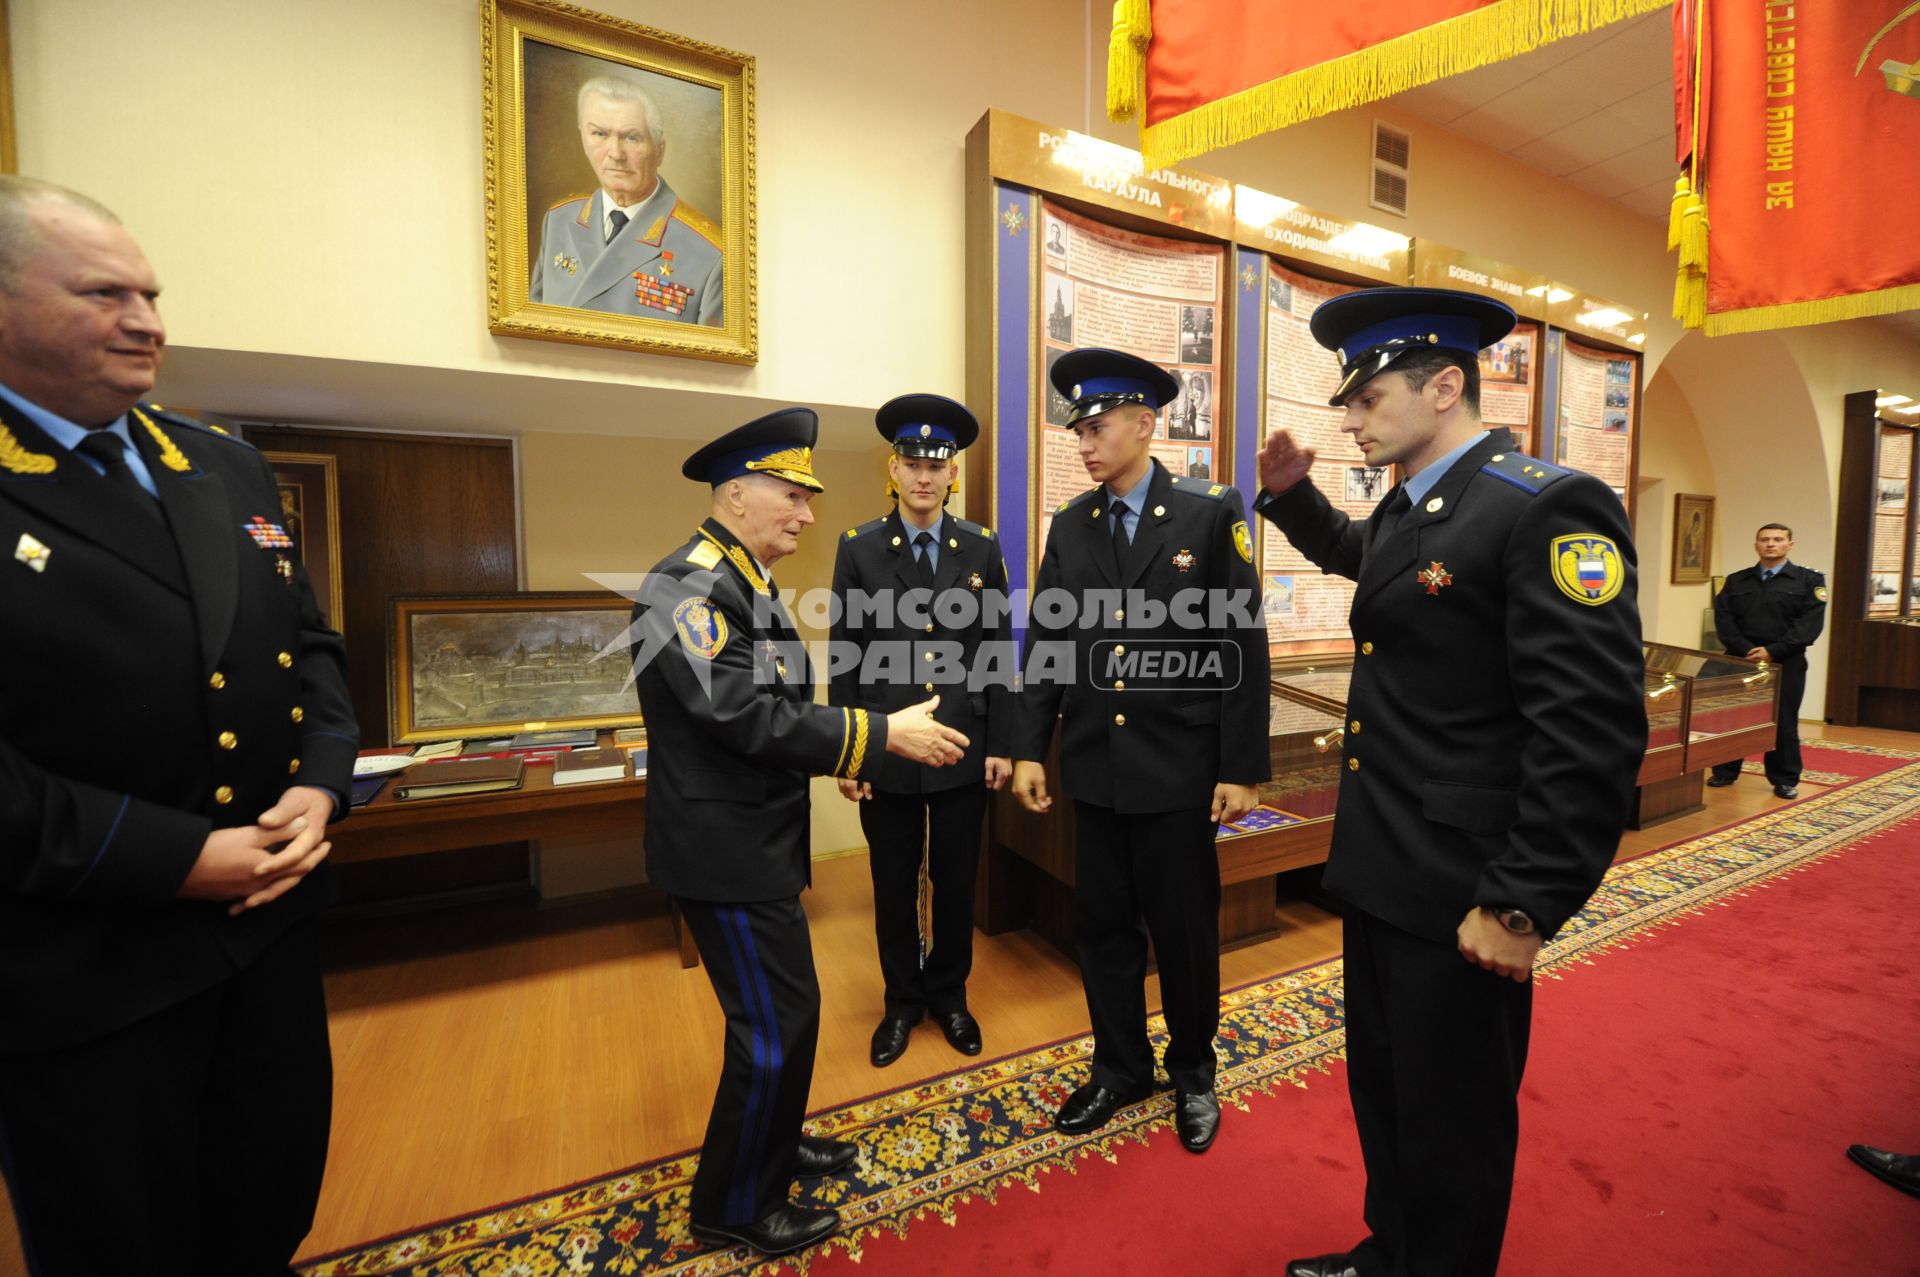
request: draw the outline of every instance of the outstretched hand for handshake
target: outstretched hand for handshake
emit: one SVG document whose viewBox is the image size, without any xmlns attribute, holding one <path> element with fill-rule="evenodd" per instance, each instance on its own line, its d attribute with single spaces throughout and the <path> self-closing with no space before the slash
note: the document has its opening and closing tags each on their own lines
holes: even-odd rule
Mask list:
<svg viewBox="0 0 1920 1277">
<path fill-rule="evenodd" d="M 939 703 L 937 694 L 926 701 L 888 715 L 887 751 L 927 765 L 942 766 L 957 763 L 963 757 L 970 740 L 965 735 L 935 720 L 933 714 Z"/>
</svg>

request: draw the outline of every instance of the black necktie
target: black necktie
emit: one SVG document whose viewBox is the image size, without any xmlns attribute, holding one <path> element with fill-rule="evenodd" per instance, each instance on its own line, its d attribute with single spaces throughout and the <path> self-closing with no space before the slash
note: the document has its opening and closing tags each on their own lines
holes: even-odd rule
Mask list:
<svg viewBox="0 0 1920 1277">
<path fill-rule="evenodd" d="M 128 464 L 123 440 L 109 429 L 98 429 L 90 432 L 77 446 L 78 451 L 100 462 L 105 468 L 105 479 L 151 517 L 161 521 L 162 516 L 155 499 L 140 483 Z"/>
<path fill-rule="evenodd" d="M 932 533 L 923 529 L 914 537 L 915 555 L 921 585 L 931 588 L 933 584 L 933 571 L 930 548 L 933 542 Z"/>
<path fill-rule="evenodd" d="M 1411 502 L 1404 486 L 1397 486 L 1385 503 L 1381 519 L 1373 540 L 1373 545 L 1382 545 L 1393 533 L 1402 517 L 1411 507 Z"/>
<path fill-rule="evenodd" d="M 621 230 L 629 221 L 628 215 L 620 209 L 613 209 L 609 215 L 610 229 L 606 238 L 606 243 L 611 243 L 612 239 L 618 235 Z"/>
<path fill-rule="evenodd" d="M 1114 540 L 1118 552 L 1131 545 L 1131 537 L 1123 532 L 1124 520 L 1127 508 L 1123 500 L 1115 500 L 1110 509 L 1112 523 L 1110 533 Z"/>
</svg>

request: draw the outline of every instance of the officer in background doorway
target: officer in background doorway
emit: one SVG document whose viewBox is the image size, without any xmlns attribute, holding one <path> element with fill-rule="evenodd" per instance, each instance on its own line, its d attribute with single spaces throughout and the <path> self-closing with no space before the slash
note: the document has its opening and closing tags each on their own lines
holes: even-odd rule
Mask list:
<svg viewBox="0 0 1920 1277">
<path fill-rule="evenodd" d="M 1762 757 L 1766 778 L 1780 798 L 1796 799 L 1802 766 L 1798 719 L 1807 677 L 1806 651 L 1822 633 L 1828 594 L 1822 573 L 1788 561 L 1794 543 L 1792 530 L 1784 524 L 1768 523 L 1756 531 L 1757 564 L 1729 575 L 1714 603 L 1717 634 L 1728 653 L 1778 665 L 1781 679 L 1776 745 Z M 1715 787 L 1729 786 L 1738 778 L 1743 762 L 1736 760 L 1714 766 L 1708 785 Z"/>
</svg>

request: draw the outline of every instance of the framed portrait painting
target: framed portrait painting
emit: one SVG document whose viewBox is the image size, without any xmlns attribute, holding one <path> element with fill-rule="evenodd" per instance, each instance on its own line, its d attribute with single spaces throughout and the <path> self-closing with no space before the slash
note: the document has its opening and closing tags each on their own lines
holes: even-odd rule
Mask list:
<svg viewBox="0 0 1920 1277">
<path fill-rule="evenodd" d="M 754 60 L 749 56 L 552 0 L 483 0 L 483 84 L 489 329 L 495 334 L 588 344 L 739 363 L 755 363 L 758 353 L 754 145 Z"/>
<path fill-rule="evenodd" d="M 397 597 L 389 600 L 389 682 L 391 738 L 394 744 L 548 729 L 615 728 L 642 723 L 627 634 L 633 602 L 615 593 L 526 592 L 506 595 Z"/>
<path fill-rule="evenodd" d="M 261 451 L 275 478 L 281 509 L 281 523 L 291 537 L 327 626 L 339 632 L 343 623 L 343 600 L 337 479 L 333 455 Z"/>
<path fill-rule="evenodd" d="M 1678 493 L 1675 498 L 1671 584 L 1704 583 L 1712 579 L 1710 564 L 1714 543 L 1714 516 L 1715 498 L 1710 495 Z"/>
</svg>

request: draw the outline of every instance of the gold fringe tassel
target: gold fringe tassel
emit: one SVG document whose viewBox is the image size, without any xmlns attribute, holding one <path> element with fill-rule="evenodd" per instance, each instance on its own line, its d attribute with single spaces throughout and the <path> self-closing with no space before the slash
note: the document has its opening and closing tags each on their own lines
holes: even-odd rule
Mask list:
<svg viewBox="0 0 1920 1277">
<path fill-rule="evenodd" d="M 1131 118 L 1140 110 L 1145 69 L 1145 53 L 1151 38 L 1150 0 L 1115 0 L 1110 37 L 1107 94 L 1107 109 L 1110 120 L 1121 121 Z"/>
<path fill-rule="evenodd" d="M 1667 244 L 1667 251 L 1674 251 L 1679 247 L 1681 235 L 1682 221 L 1688 198 L 1692 193 L 1690 184 L 1687 174 L 1683 173 L 1676 179 L 1675 189 L 1670 208 Z"/>
<path fill-rule="evenodd" d="M 1703 195 L 1695 193 L 1687 196 L 1679 245 L 1679 263 L 1684 268 L 1706 271 L 1708 260 L 1709 223 Z"/>
<path fill-rule="evenodd" d="M 1142 115 L 1141 143 L 1146 167 L 1150 170 L 1294 124 L 1393 95 L 1439 79 L 1527 53 L 1543 45 L 1629 18 L 1667 8 L 1673 0 L 1503 0 L 1356 52 L 1253 87 L 1150 126 Z M 1110 53 L 1108 96 L 1110 112 L 1116 99 L 1120 17 L 1137 2 L 1144 11 L 1144 0 L 1118 0 L 1115 6 L 1116 26 Z"/>
<path fill-rule="evenodd" d="M 1705 331 L 1709 337 L 1809 325 L 1885 315 L 1920 308 L 1920 283 L 1913 283 L 1874 292 L 1720 312 L 1705 319 Z"/>
</svg>

